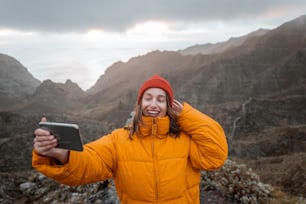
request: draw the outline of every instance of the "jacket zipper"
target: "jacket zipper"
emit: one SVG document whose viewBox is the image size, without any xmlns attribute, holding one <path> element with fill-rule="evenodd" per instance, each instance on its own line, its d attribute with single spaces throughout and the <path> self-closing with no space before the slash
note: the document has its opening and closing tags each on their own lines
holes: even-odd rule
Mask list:
<svg viewBox="0 0 306 204">
<path fill-rule="evenodd" d="M 155 155 L 155 149 L 154 145 L 156 133 L 156 120 L 157 119 L 153 118 L 153 124 L 152 131 L 152 135 L 151 135 L 153 139 L 152 142 L 152 152 L 154 173 L 155 185 L 155 189 L 156 193 L 155 195 L 156 203 L 158 203 L 159 196 L 158 191 L 158 186 L 157 171 L 156 167 L 157 163 Z"/>
</svg>

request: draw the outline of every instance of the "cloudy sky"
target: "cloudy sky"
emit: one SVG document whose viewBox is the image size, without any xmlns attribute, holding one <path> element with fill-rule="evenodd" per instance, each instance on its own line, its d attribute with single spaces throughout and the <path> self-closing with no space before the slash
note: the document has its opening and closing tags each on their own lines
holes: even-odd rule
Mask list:
<svg viewBox="0 0 306 204">
<path fill-rule="evenodd" d="M 65 82 L 67 78 L 77 83 L 85 90 L 93 85 L 106 68 L 119 60 L 125 62 L 132 57 L 145 54 L 154 50 L 178 50 L 197 44 L 214 43 L 228 40 L 231 37 L 238 37 L 261 28 L 273 29 L 282 24 L 295 18 L 306 14 L 306 0 L 216 0 L 212 1 L 204 0 L 93 0 L 86 1 L 82 0 L 54 0 L 50 1 L 34 0 L 19 1 L 15 0 L 0 0 L 0 53 L 9 55 L 15 58 L 20 62 L 39 80 L 50 79 L 56 82 Z"/>
</svg>

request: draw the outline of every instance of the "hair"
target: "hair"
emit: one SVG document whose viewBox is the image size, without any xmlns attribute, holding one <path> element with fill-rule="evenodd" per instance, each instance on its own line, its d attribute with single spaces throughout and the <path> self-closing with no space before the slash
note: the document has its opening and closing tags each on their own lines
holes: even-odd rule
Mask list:
<svg viewBox="0 0 306 204">
<path fill-rule="evenodd" d="M 140 100 L 139 104 L 136 104 L 135 111 L 134 109 L 135 114 L 133 118 L 132 123 L 127 125 L 125 128 L 125 129 L 129 130 L 129 139 L 133 139 L 132 138 L 135 132 L 137 134 L 135 135 L 140 135 L 139 128 L 140 130 L 140 126 L 143 122 L 142 117 L 143 116 L 142 109 L 142 101 Z M 178 122 L 177 121 L 177 116 L 172 107 L 170 101 L 170 99 L 167 93 L 166 92 L 167 111 L 167 113 L 165 113 L 169 116 L 170 120 L 170 125 L 169 136 L 171 136 L 175 138 L 179 137 L 180 132 L 181 130 Z"/>
</svg>

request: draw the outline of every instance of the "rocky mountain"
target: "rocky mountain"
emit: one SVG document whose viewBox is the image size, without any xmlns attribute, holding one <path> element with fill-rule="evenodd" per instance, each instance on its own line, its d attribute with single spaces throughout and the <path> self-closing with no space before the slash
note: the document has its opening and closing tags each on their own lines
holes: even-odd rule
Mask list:
<svg viewBox="0 0 306 204">
<path fill-rule="evenodd" d="M 134 90 L 139 86 L 141 82 L 155 73 L 170 73 L 178 71 L 176 70 L 187 69 L 186 65 L 191 65 L 188 63 L 193 61 L 192 57 L 188 56 L 185 57 L 180 54 L 176 52 L 162 51 L 154 51 L 145 55 L 132 58 L 126 63 L 119 62 L 115 63 L 105 71 L 105 74 L 101 76 L 93 87 L 87 91 L 91 94 L 96 94 L 99 92 L 109 92 L 111 88 L 119 87 L 124 89 L 121 91 L 112 89 L 110 93 L 115 93 L 114 98 L 118 98 L 117 95 L 120 95 L 128 89 Z M 202 59 L 203 63 L 205 63 L 205 59 Z M 124 86 L 121 85 L 124 84 Z"/>
<path fill-rule="evenodd" d="M 36 88 L 40 85 L 40 81 L 34 78 L 22 64 L 15 59 L 9 56 L 0 53 L 0 106 L 5 106 L 13 102 L 19 101 L 25 97 L 30 95 L 34 93 Z"/>
<path fill-rule="evenodd" d="M 186 55 L 192 55 L 203 54 L 207 55 L 210 54 L 218 54 L 242 45 L 246 40 L 256 37 L 260 37 L 268 33 L 270 31 L 266 29 L 258 29 L 260 30 L 255 31 L 243 36 L 239 37 L 233 37 L 228 40 L 229 41 L 214 43 L 216 44 L 210 43 L 209 43 L 202 45 L 195 45 L 191 46 L 179 51 L 181 54 Z"/>
<path fill-rule="evenodd" d="M 2 155 L 0 171 L 13 171 L 30 168 L 29 160 L 31 152 L 32 133 L 42 115 L 47 116 L 50 120 L 66 122 L 75 122 L 80 124 L 87 142 L 95 138 L 123 125 L 134 106 L 138 89 L 141 83 L 153 74 L 159 74 L 168 79 L 172 85 L 177 99 L 185 101 L 219 121 L 224 128 L 227 136 L 230 150 L 230 158 L 240 161 L 253 168 L 264 182 L 272 184 L 283 191 L 293 195 L 305 197 L 306 135 L 306 104 L 306 16 L 302 16 L 271 30 L 258 30 L 251 34 L 214 45 L 203 45 L 204 52 L 195 53 L 196 49 L 191 53 L 187 55 L 181 51 L 155 51 L 132 58 L 126 63 L 118 62 L 109 67 L 92 88 L 84 93 L 75 83 L 68 81 L 64 84 L 53 82 L 49 80 L 35 84 L 35 79 L 28 77 L 30 85 L 26 85 L 18 91 L 12 88 L 10 92 L 2 92 L 7 104 L 0 106 L 0 151 Z M 1 75 L 11 70 L 6 61 L 14 61 L 11 66 L 21 65 L 11 58 L 3 55 L 4 62 L 0 61 Z M 11 96 L 15 96 L 24 100 L 8 106 L 8 101 L 12 103 Z M 16 81 L 24 76 L 6 73 Z M 22 155 L 13 151 L 15 145 L 22 150 Z M 4 79 L 0 84 L 1 88 L 6 86 Z M 22 67 L 23 71 L 18 73 L 27 73 L 26 69 Z M 22 157 L 26 155 L 27 160 Z"/>
<path fill-rule="evenodd" d="M 44 80 L 41 84 L 36 90 L 31 97 L 23 103 L 19 105 L 18 110 L 23 111 L 21 110 L 26 110 L 29 112 L 42 112 L 57 113 L 70 112 L 78 107 L 82 105 L 82 100 L 86 93 L 75 83 L 68 79 L 65 83 L 55 83 L 50 80 Z"/>
<path fill-rule="evenodd" d="M 99 114 L 105 115 L 108 111 L 120 115 L 119 111 L 119 103 L 126 116 L 133 107 L 139 85 L 147 78 L 155 73 L 160 74 L 168 79 L 173 86 L 177 97 L 182 100 L 186 100 L 203 110 L 207 110 L 207 106 L 238 102 L 240 105 L 251 97 L 255 98 L 260 97 L 280 97 L 292 95 L 305 95 L 306 76 L 305 67 L 306 60 L 305 45 L 305 16 L 300 17 L 277 28 L 272 30 L 261 36 L 252 37 L 248 38 L 239 46 L 218 54 L 202 55 L 203 54 L 185 56 L 177 52 L 157 51 L 133 58 L 126 63 L 118 62 L 108 68 L 104 75 L 102 75 L 95 85 L 88 91 L 91 95 L 88 99 L 88 105 L 86 109 L 93 117 L 100 118 Z M 107 103 L 107 108 L 104 112 L 98 111 Z"/>
</svg>

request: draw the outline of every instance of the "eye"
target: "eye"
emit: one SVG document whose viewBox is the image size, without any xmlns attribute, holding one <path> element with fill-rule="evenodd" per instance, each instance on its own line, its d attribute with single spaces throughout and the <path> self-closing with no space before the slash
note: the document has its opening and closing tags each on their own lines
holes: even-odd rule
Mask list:
<svg viewBox="0 0 306 204">
<path fill-rule="evenodd" d="M 142 98 L 146 101 L 148 101 L 152 100 L 152 97 L 148 95 L 147 95 Z"/>
<path fill-rule="evenodd" d="M 158 96 L 158 101 L 161 102 L 166 102 L 166 97 L 164 96 L 160 96 L 159 98 Z"/>
</svg>

